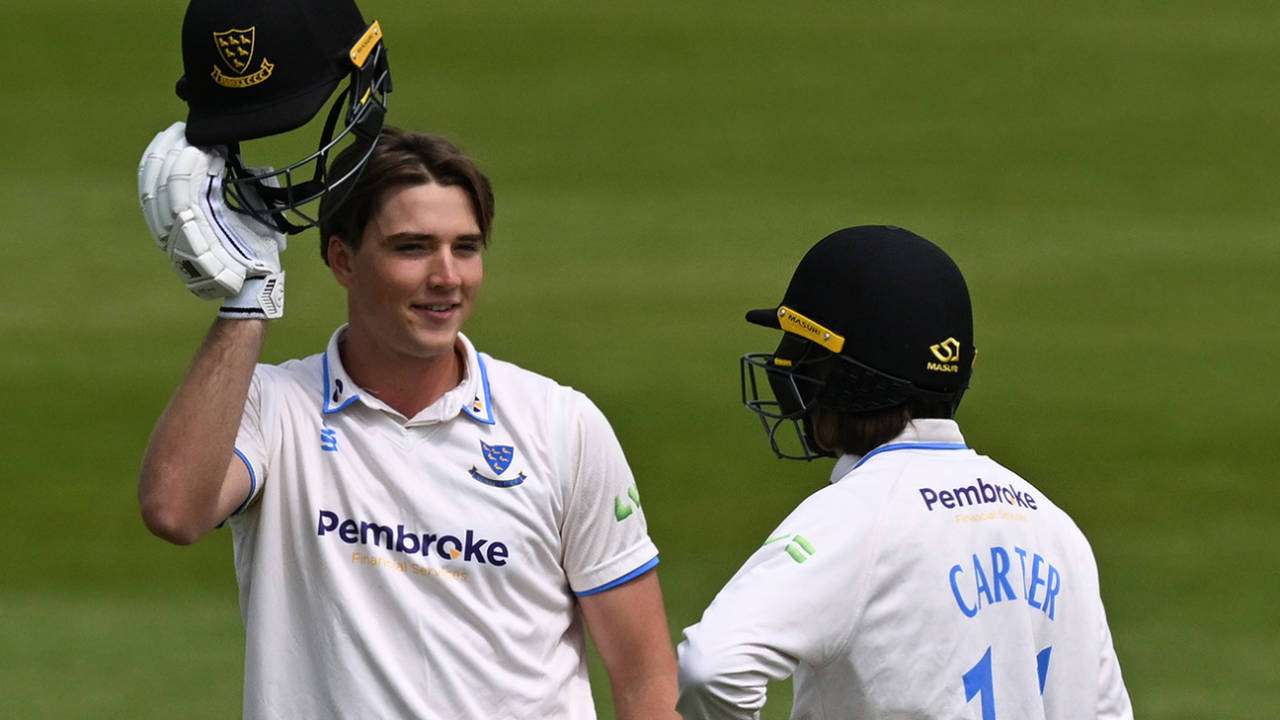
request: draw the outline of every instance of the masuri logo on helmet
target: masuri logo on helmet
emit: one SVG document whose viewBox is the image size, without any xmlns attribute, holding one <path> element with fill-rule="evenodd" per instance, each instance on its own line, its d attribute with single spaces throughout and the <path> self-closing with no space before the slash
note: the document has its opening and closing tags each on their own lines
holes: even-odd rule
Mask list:
<svg viewBox="0 0 1280 720">
<path fill-rule="evenodd" d="M 938 363 L 931 362 L 927 363 L 926 368 L 932 371 L 958 373 L 960 368 L 957 362 L 960 358 L 960 342 L 952 336 L 944 341 L 930 346 L 930 350 L 937 359 Z"/>
</svg>

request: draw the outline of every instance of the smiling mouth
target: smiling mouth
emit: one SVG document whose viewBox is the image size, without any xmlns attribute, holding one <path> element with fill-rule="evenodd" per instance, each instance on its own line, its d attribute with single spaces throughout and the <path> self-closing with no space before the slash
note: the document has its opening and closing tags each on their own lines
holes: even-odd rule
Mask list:
<svg viewBox="0 0 1280 720">
<path fill-rule="evenodd" d="M 447 312 L 458 306 L 454 303 L 438 303 L 434 304 L 418 303 L 411 305 L 414 309 L 431 311 L 432 312 Z"/>
</svg>

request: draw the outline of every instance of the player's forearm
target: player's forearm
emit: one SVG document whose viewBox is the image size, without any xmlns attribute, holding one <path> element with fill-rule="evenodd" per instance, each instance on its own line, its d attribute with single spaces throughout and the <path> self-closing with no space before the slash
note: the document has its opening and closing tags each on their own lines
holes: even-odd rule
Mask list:
<svg viewBox="0 0 1280 720">
<path fill-rule="evenodd" d="M 620 720 L 678 720 L 675 710 L 676 688 L 676 657 L 670 639 L 657 570 L 650 570 L 639 577 L 603 592 L 580 597 L 579 602 L 588 627 L 609 676 L 616 716 Z"/>
<path fill-rule="evenodd" d="M 186 376 L 163 413 L 148 443 L 140 474 L 139 499 L 144 520 L 154 534 L 176 543 L 187 544 L 201 538 L 225 519 L 220 500 L 252 375 L 265 338 L 266 322 L 258 320 L 217 320 L 211 327 Z"/>
<path fill-rule="evenodd" d="M 600 649 L 609 675 L 616 719 L 621 720 L 680 720 L 675 710 L 677 693 L 675 652 L 669 641 L 665 614 L 655 614 L 645 625 L 636 628 L 644 637 L 631 636 L 631 642 L 621 647 L 604 643 L 608 650 Z M 656 572 L 645 578 L 656 587 Z M 644 611 L 633 606 L 637 615 L 644 617 Z M 603 648 L 597 640 L 597 649 Z"/>
<path fill-rule="evenodd" d="M 676 685 L 673 671 L 644 678 L 634 678 L 621 687 L 616 685 L 612 686 L 615 715 L 618 720 L 680 720 L 675 710 L 676 692 Z"/>
</svg>

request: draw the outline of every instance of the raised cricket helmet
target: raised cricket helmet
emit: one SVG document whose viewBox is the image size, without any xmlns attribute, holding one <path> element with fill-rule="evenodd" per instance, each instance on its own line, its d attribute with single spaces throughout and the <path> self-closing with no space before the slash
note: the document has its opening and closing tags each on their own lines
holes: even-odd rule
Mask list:
<svg viewBox="0 0 1280 720">
<path fill-rule="evenodd" d="M 784 331 L 781 341 L 773 353 L 750 353 L 741 358 L 741 375 L 743 403 L 761 418 L 773 449 L 782 458 L 808 459 L 833 455 L 816 444 L 811 423 L 813 410 L 823 408 L 840 413 L 858 413 L 892 407 L 916 398 L 956 406 L 967 387 L 974 359 L 972 311 L 967 287 L 958 267 L 938 246 L 907 230 L 891 226 L 857 226 L 836 231 L 813 246 L 801 260 L 779 305 L 746 313 L 749 322 Z M 760 394 L 765 384 L 773 397 Z"/>
<path fill-rule="evenodd" d="M 383 124 L 391 78 L 380 24 L 366 22 L 352 0 L 190 0 L 182 28 L 184 74 L 177 84 L 177 94 L 188 103 L 187 139 L 193 146 L 226 146 L 228 161 L 223 187 L 229 205 L 287 233 L 297 233 L 319 223 L 320 218 L 307 206 L 330 193 L 346 193 L 363 168 L 364 160 L 338 178 L 327 174 L 327 156 L 341 146 L 362 142 L 367 161 Z M 279 169 L 247 167 L 241 156 L 241 142 L 287 133 L 310 123 L 333 95 L 334 100 L 323 125 L 317 149 L 301 159 L 280 164 Z"/>
</svg>

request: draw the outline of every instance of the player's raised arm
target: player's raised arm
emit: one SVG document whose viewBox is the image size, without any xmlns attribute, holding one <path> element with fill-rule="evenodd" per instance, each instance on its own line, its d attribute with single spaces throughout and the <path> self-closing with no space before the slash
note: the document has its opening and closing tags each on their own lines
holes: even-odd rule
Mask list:
<svg viewBox="0 0 1280 720">
<path fill-rule="evenodd" d="M 143 460 L 139 486 L 139 500 L 144 521 L 154 534 L 178 544 L 192 543 L 220 524 L 250 493 L 250 470 L 236 459 L 233 446 L 256 362 L 265 338 L 267 320 L 283 314 L 284 275 L 279 264 L 279 251 L 285 247 L 284 235 L 276 229 L 230 209 L 223 202 L 222 184 L 225 159 L 222 149 L 194 147 L 187 143 L 184 123 L 176 123 L 155 137 L 144 153 L 138 172 L 139 192 L 144 216 L 155 240 L 189 290 L 201 298 L 222 300 L 219 316 L 154 431 Z"/>
<path fill-rule="evenodd" d="M 139 487 L 139 500 L 144 521 L 155 535 L 180 545 L 194 542 L 215 528 L 245 501 L 251 491 L 249 469 L 235 456 L 233 448 L 252 374 L 265 337 L 266 322 L 261 320 L 228 320 L 220 317 L 212 326 L 191 367 L 159 421 L 151 437 L 142 464 Z"/>
</svg>

